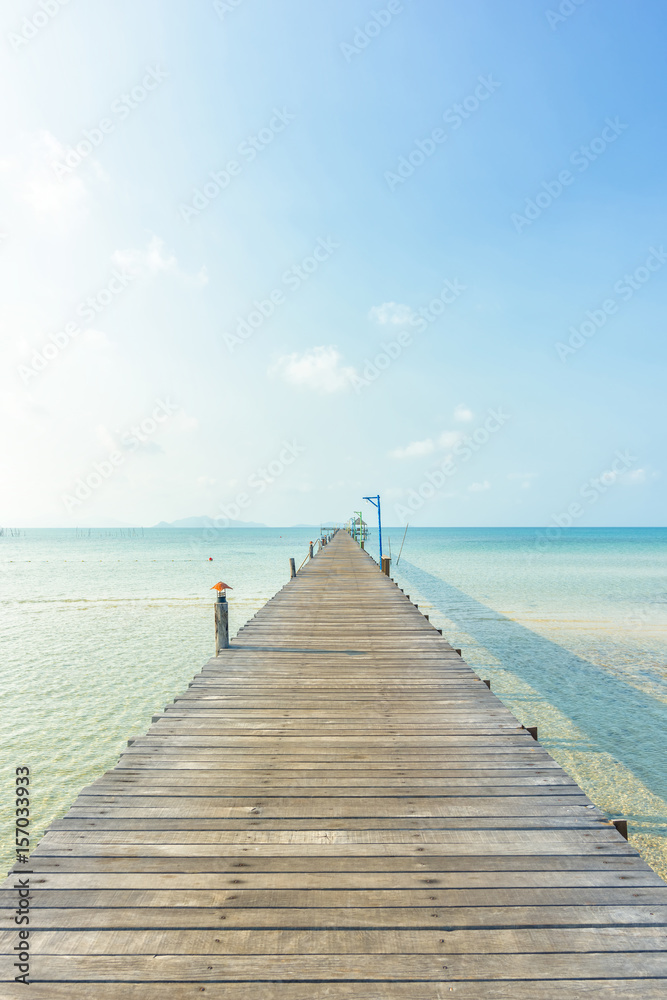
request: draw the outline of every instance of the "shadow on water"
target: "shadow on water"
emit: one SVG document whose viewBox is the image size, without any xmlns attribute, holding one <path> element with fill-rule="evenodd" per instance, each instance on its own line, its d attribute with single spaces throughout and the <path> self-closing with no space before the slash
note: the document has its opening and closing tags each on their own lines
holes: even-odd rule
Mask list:
<svg viewBox="0 0 667 1000">
<path fill-rule="evenodd" d="M 609 753 L 629 769 L 655 794 L 667 799 L 667 774 L 664 765 L 664 741 L 667 728 L 667 706 L 636 689 L 592 663 L 578 656 L 485 605 L 453 586 L 412 564 L 401 560 L 401 573 L 419 592 L 452 621 L 472 636 L 509 670 L 541 694 L 543 698 L 571 719 L 598 749 Z"/>
</svg>

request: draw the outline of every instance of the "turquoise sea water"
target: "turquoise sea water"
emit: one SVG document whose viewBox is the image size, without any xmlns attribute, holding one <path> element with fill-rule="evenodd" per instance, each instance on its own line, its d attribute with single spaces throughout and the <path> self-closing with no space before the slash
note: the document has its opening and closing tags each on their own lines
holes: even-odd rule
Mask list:
<svg viewBox="0 0 667 1000">
<path fill-rule="evenodd" d="M 80 788 L 115 763 L 128 738 L 147 729 L 151 716 L 181 691 L 213 651 L 212 584 L 221 579 L 234 587 L 229 603 L 232 634 L 288 580 L 290 555 L 300 563 L 315 532 L 311 529 L 227 529 L 214 534 L 197 529 L 128 531 L 93 529 L 89 532 L 32 530 L 0 537 L 1 679 L 3 698 L 0 782 L 0 860 L 5 871 L 13 860 L 12 795 L 14 767 L 28 763 L 32 772 L 33 845 L 49 821 L 65 812 Z M 525 725 L 538 724 L 540 741 L 609 815 L 628 817 L 632 842 L 664 878 L 667 872 L 667 529 L 568 529 L 549 537 L 533 529 L 409 529 L 399 566 L 392 565 L 392 575 L 429 616 Z M 385 544 L 397 556 L 403 530 L 386 529 Z M 377 556 L 373 535 L 367 548 Z"/>
</svg>

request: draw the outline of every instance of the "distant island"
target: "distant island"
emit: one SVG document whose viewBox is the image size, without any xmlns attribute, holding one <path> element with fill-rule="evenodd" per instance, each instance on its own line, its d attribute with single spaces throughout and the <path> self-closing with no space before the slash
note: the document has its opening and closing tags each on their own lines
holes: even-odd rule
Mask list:
<svg viewBox="0 0 667 1000">
<path fill-rule="evenodd" d="M 205 515 L 178 519 L 171 522 L 162 521 L 152 527 L 157 528 L 219 528 L 231 527 L 254 528 L 267 528 L 266 524 L 258 522 L 236 520 L 223 518 L 215 519 Z"/>
</svg>

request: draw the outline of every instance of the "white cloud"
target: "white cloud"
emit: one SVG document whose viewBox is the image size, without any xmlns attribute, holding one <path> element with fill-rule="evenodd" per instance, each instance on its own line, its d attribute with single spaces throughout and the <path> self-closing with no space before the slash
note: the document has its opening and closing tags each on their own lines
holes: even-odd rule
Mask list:
<svg viewBox="0 0 667 1000">
<path fill-rule="evenodd" d="M 197 417 L 187 414 L 184 410 L 180 410 L 176 417 L 176 425 L 182 430 L 188 432 L 197 430 L 199 427 L 199 421 Z"/>
<path fill-rule="evenodd" d="M 389 452 L 390 457 L 397 459 L 401 459 L 419 457 L 430 454 L 435 450 L 435 444 L 431 438 L 420 441 L 415 441 L 404 447 L 399 447 Z"/>
<path fill-rule="evenodd" d="M 396 448 L 389 452 L 389 457 L 397 459 L 407 459 L 424 456 L 431 454 L 437 450 L 451 450 L 463 437 L 462 433 L 458 431 L 443 431 L 437 439 L 429 438 L 412 442 L 405 446 Z"/>
<path fill-rule="evenodd" d="M 482 482 L 474 482 L 469 485 L 467 489 L 471 492 L 480 492 L 488 490 L 492 487 L 488 480 L 486 480 Z"/>
<path fill-rule="evenodd" d="M 167 254 L 164 241 L 154 234 L 145 249 L 131 248 L 115 251 L 111 258 L 114 264 L 133 273 L 149 276 L 155 276 L 162 273 L 168 273 L 183 279 L 188 283 L 201 287 L 208 282 L 208 274 L 206 266 L 202 267 L 196 275 L 187 274 L 180 267 L 174 254 Z"/>
<path fill-rule="evenodd" d="M 474 416 L 473 412 L 463 404 L 459 404 L 454 411 L 454 419 L 458 422 L 467 422 L 472 420 Z"/>
<path fill-rule="evenodd" d="M 350 387 L 352 377 L 356 374 L 355 368 L 341 365 L 342 356 L 334 345 L 315 347 L 301 354 L 294 353 L 280 357 L 268 372 L 272 375 L 278 376 L 288 383 L 328 394 L 344 391 Z"/>
<path fill-rule="evenodd" d="M 521 480 L 521 489 L 527 489 L 532 486 L 532 480 L 538 477 L 537 473 L 530 472 L 528 473 L 511 473 L 507 474 L 507 479 L 512 480 Z"/>
<path fill-rule="evenodd" d="M 18 427 L 19 423 L 24 426 L 41 424 L 50 419 L 51 414 L 48 408 L 43 404 L 37 402 L 28 392 L 12 390 L 0 390 L 0 414 L 6 415 L 7 419 L 13 421 Z"/>
<path fill-rule="evenodd" d="M 107 349 L 111 346 L 111 342 L 105 332 L 91 328 L 84 330 L 80 340 L 92 347 L 101 350 Z"/>
<path fill-rule="evenodd" d="M 129 249 L 116 251 L 113 255 L 113 262 L 119 266 L 134 271 L 144 271 L 152 275 L 167 271 L 175 271 L 178 267 L 176 258 L 173 254 L 168 256 L 164 252 L 165 242 L 154 234 L 145 250 L 137 249 Z"/>
<path fill-rule="evenodd" d="M 112 432 L 106 425 L 97 425 L 96 430 L 96 436 L 100 445 L 105 451 L 110 453 L 116 451 L 118 443 L 117 440 L 117 435 Z"/>
<path fill-rule="evenodd" d="M 380 325 L 404 325 L 410 322 L 414 314 L 413 310 L 410 306 L 403 304 L 399 304 L 392 301 L 384 303 L 380 306 L 372 307 L 369 313 L 369 318 Z"/>
<path fill-rule="evenodd" d="M 642 485 L 646 483 L 660 478 L 660 474 L 656 471 L 649 468 L 638 468 L 638 469 L 627 472 L 619 476 L 619 482 L 627 486 L 635 486 Z"/>
<path fill-rule="evenodd" d="M 438 439 L 438 444 L 441 449 L 451 449 L 463 438 L 463 434 L 459 431 L 444 431 Z"/>
<path fill-rule="evenodd" d="M 189 280 L 192 283 L 198 286 L 202 287 L 208 283 L 209 279 L 207 266 L 203 265 L 200 270 L 197 274 L 190 277 Z"/>
<path fill-rule="evenodd" d="M 15 155 L 0 160 L 0 170 L 6 185 L 12 192 L 14 199 L 28 204 L 39 217 L 56 217 L 66 213 L 77 212 L 82 209 L 88 198 L 88 192 L 82 179 L 73 172 L 60 179 L 54 174 L 52 163 L 66 154 L 67 150 L 47 129 L 22 136 Z"/>
</svg>

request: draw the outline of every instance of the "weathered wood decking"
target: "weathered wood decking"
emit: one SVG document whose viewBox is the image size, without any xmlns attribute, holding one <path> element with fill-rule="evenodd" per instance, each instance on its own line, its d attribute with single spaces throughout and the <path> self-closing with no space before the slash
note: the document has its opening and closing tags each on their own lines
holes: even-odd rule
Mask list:
<svg viewBox="0 0 667 1000">
<path fill-rule="evenodd" d="M 156 718 L 147 735 L 133 741 L 115 768 L 83 791 L 65 817 L 55 822 L 32 855 L 31 986 L 0 986 L 1 997 L 87 998 L 261 1000 L 382 1000 L 635 998 L 667 997 L 667 887 L 401 592 L 343 531 L 261 610 L 219 658 L 210 660 L 185 693 Z M 4 886 L 3 955 L 17 942 L 11 877 Z"/>
</svg>

